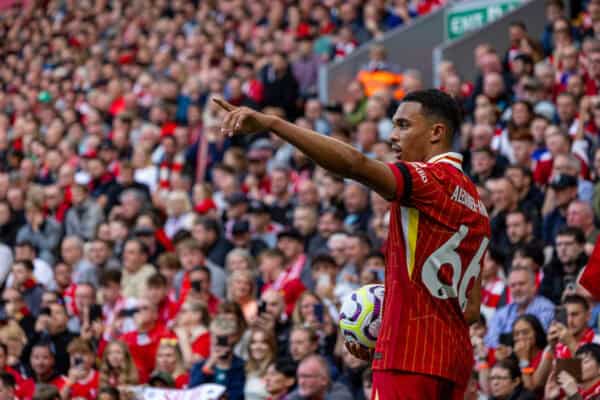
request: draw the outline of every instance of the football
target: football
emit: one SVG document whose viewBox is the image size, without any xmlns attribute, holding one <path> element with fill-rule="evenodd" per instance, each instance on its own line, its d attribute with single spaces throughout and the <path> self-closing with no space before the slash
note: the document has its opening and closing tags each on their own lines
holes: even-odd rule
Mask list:
<svg viewBox="0 0 600 400">
<path fill-rule="evenodd" d="M 346 341 L 358 343 L 365 347 L 370 349 L 374 348 L 380 328 L 384 294 L 384 285 L 378 284 L 364 286 L 347 295 L 343 301 L 341 307 L 339 319 L 339 325 L 343 336 Z"/>
</svg>

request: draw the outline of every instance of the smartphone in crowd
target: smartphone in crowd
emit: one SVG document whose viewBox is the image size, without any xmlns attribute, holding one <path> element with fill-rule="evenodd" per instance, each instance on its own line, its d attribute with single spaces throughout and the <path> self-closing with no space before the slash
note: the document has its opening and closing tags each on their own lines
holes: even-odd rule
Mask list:
<svg viewBox="0 0 600 400">
<path fill-rule="evenodd" d="M 136 308 L 130 308 L 126 309 L 123 309 L 119 312 L 118 316 L 122 318 L 129 318 L 134 316 L 138 311 L 138 309 Z"/>
<path fill-rule="evenodd" d="M 101 320 L 103 317 L 102 307 L 98 304 L 94 304 L 90 306 L 89 315 L 90 322 L 91 321 Z"/>
<path fill-rule="evenodd" d="M 499 335 L 499 344 L 509 347 L 512 347 L 514 343 L 513 337 L 512 333 L 504 333 Z"/>
<path fill-rule="evenodd" d="M 558 375 L 561 371 L 565 371 L 571 375 L 578 382 L 582 382 L 582 360 L 578 358 L 567 358 L 565 359 L 556 359 L 556 374 Z"/>
<path fill-rule="evenodd" d="M 323 304 L 320 303 L 313 305 L 314 309 L 314 313 L 316 318 L 319 323 L 323 323 L 324 321 L 324 309 Z"/>
<path fill-rule="evenodd" d="M 266 302 L 265 302 L 262 300 L 260 300 L 258 304 L 258 315 L 261 315 L 266 312 Z"/>
<path fill-rule="evenodd" d="M 567 313 L 566 307 L 562 306 L 559 306 L 555 308 L 554 321 L 555 321 L 565 326 L 568 326 Z"/>
<path fill-rule="evenodd" d="M 227 346 L 229 345 L 229 341 L 227 336 L 217 336 L 217 345 L 220 346 Z"/>
</svg>

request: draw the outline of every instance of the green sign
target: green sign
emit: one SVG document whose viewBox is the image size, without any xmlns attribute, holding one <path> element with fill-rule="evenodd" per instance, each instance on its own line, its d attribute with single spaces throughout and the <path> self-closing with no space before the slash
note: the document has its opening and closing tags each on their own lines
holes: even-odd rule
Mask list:
<svg viewBox="0 0 600 400">
<path fill-rule="evenodd" d="M 502 0 L 498 1 L 476 1 L 461 3 L 447 9 L 445 22 L 446 26 L 446 36 L 447 40 L 453 40 L 462 36 L 466 33 L 480 28 L 498 19 L 521 4 L 522 0 Z"/>
</svg>

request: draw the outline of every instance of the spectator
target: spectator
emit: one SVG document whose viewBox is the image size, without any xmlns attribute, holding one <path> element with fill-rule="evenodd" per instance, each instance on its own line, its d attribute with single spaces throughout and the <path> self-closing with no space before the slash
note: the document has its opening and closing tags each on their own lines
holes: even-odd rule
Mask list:
<svg viewBox="0 0 600 400">
<path fill-rule="evenodd" d="M 61 238 L 61 227 L 55 219 L 51 218 L 45 218 L 40 207 L 33 203 L 28 202 L 25 207 L 26 210 L 25 214 L 27 223 L 18 230 L 17 237 L 17 241 L 22 242 L 27 241 L 31 243 L 36 247 L 41 259 L 50 264 L 54 262 L 56 258 L 54 252 Z"/>
<path fill-rule="evenodd" d="M 32 262 L 34 266 L 34 273 L 33 273 L 35 280 L 45 287 L 52 289 L 55 285 L 51 266 L 45 261 L 37 257 L 35 246 L 30 242 L 24 240 L 16 243 L 15 245 L 14 260 L 19 261 L 28 260 Z M 9 275 L 6 282 L 7 286 L 11 286 L 14 278 L 10 275 Z"/>
<path fill-rule="evenodd" d="M 575 283 L 576 278 L 583 266 L 587 264 L 587 257 L 584 252 L 585 238 L 582 231 L 577 228 L 565 227 L 558 232 L 556 239 L 556 256 L 548 265 L 544 267 L 544 276 L 540 286 L 540 295 L 544 296 L 556 303 L 560 303 L 561 296 L 566 287 Z"/>
<path fill-rule="evenodd" d="M 545 399 L 558 399 L 561 395 L 561 391 L 570 398 L 579 399 L 592 399 L 600 393 L 600 347 L 596 344 L 588 344 L 579 349 L 576 356 L 582 360 L 582 382 L 579 386 L 575 378 L 565 371 L 552 374 L 548 380 L 545 390 Z"/>
<path fill-rule="evenodd" d="M 13 287 L 19 292 L 23 299 L 27 308 L 34 316 L 38 315 L 40 311 L 41 297 L 44 290 L 42 286 L 38 283 L 36 281 L 33 275 L 34 267 L 30 260 L 24 260 L 13 263 L 12 272 L 14 278 Z"/>
<path fill-rule="evenodd" d="M 286 314 L 290 315 L 299 297 L 306 287 L 303 284 L 290 270 L 286 270 L 285 265 L 285 254 L 277 249 L 267 250 L 260 254 L 258 261 L 262 280 L 264 284 L 262 288 L 263 293 L 269 290 L 273 290 L 280 291 L 284 297 Z"/>
<path fill-rule="evenodd" d="M 191 239 L 183 241 L 177 245 L 177 255 L 182 265 L 183 269 L 175 278 L 175 285 L 180 288 L 180 297 L 183 298 L 187 290 L 189 290 L 189 274 L 192 269 L 199 266 L 206 266 L 210 272 L 210 291 L 220 298 L 225 298 L 225 289 L 226 281 L 225 274 L 222 268 L 218 266 L 206 259 L 199 242 Z"/>
<path fill-rule="evenodd" d="M 353 399 L 352 395 L 345 386 L 337 382 L 332 382 L 329 373 L 327 362 L 321 356 L 315 355 L 307 357 L 300 362 L 297 373 L 298 384 L 298 388 L 288 396 L 291 399 L 297 399 L 315 397 L 317 398 L 343 400 L 341 399 Z"/>
<path fill-rule="evenodd" d="M 567 316 L 567 325 L 565 326 L 558 321 L 554 323 L 552 329 L 548 333 L 550 343 L 555 346 L 555 358 L 569 358 L 576 353 L 577 349 L 588 343 L 597 342 L 599 339 L 595 337 L 593 330 L 587 326 L 590 318 L 590 312 L 589 303 L 581 296 L 574 294 L 566 296 L 563 303 Z"/>
<path fill-rule="evenodd" d="M 267 369 L 265 377 L 265 387 L 271 399 L 276 400 L 284 399 L 294 385 L 296 380 L 296 364 L 288 359 L 278 359 L 278 360 L 270 364 Z"/>
<path fill-rule="evenodd" d="M 158 311 L 152 303 L 145 299 L 140 299 L 138 303 L 134 319 L 135 317 L 136 330 L 125 334 L 119 339 L 127 344 L 132 357 L 137 369 L 140 383 L 146 383 L 155 366 L 156 357 L 156 353 L 160 343 L 163 338 L 175 338 L 175 335 L 167 328 L 158 322 Z"/>
<path fill-rule="evenodd" d="M 130 352 L 126 344 L 121 341 L 113 341 L 108 343 L 103 353 L 102 360 L 99 371 L 99 386 L 104 387 L 108 386 L 117 387 L 124 385 L 134 385 L 138 383 L 138 373 Z"/>
<path fill-rule="evenodd" d="M 61 378 L 60 373 L 54 369 L 55 363 L 55 355 L 52 350 L 52 345 L 48 342 L 39 342 L 34 344 L 32 348 L 30 361 L 32 376 L 36 385 L 36 391 L 39 384 L 51 384 L 55 387 L 55 383 Z"/>
<path fill-rule="evenodd" d="M 592 206 L 587 202 L 578 200 L 570 203 L 567 209 L 567 226 L 581 229 L 585 237 L 586 242 L 585 245 L 585 254 L 590 255 L 600 232 L 596 227 L 594 223 L 594 216 Z"/>
<path fill-rule="evenodd" d="M 67 349 L 70 359 L 70 368 L 68 374 L 57 382 L 57 386 L 63 399 L 75 398 L 96 399 L 99 380 L 99 372 L 93 368 L 95 360 L 95 355 L 90 343 L 80 338 L 76 338 L 70 343 Z"/>
<path fill-rule="evenodd" d="M 72 206 L 66 214 L 65 221 L 65 231 L 67 235 L 72 235 L 77 236 L 85 240 L 89 240 L 93 238 L 97 227 L 103 219 L 103 213 L 100 205 L 96 203 L 89 195 L 88 188 L 88 182 L 81 180 L 76 185 L 72 186 L 71 191 Z"/>
<path fill-rule="evenodd" d="M 74 283 L 90 282 L 97 286 L 98 282 L 98 270 L 91 262 L 84 257 L 84 243 L 82 239 L 77 236 L 66 236 L 61 243 L 61 254 L 63 262 L 69 266 L 71 272 L 71 276 Z"/>
<path fill-rule="evenodd" d="M 206 307 L 210 315 L 214 316 L 217 312 L 220 301 L 210 290 L 211 282 L 211 277 L 210 270 L 206 267 L 201 266 L 193 269 L 189 274 L 190 290 L 181 298 L 185 301 L 194 304 L 201 304 Z"/>
<path fill-rule="evenodd" d="M 491 399 L 498 400 L 508 399 L 531 400 L 535 399 L 537 397 L 532 393 L 527 391 L 523 386 L 521 371 L 516 363 L 511 360 L 503 360 L 495 365 L 492 369 L 490 378 L 491 384 Z"/>
<path fill-rule="evenodd" d="M 233 337 L 238 329 L 235 323 L 221 316 L 212 321 L 210 328 L 211 336 L 211 350 L 210 355 L 206 361 L 202 361 L 194 365 L 191 369 L 189 387 L 192 388 L 205 383 L 216 383 L 225 386 L 228 394 L 228 398 L 234 400 L 243 399 L 244 395 L 243 390 L 246 378 L 244 370 L 244 361 L 233 354 Z"/>
<path fill-rule="evenodd" d="M 255 328 L 251 330 L 250 335 L 248 354 L 248 359 L 246 363 L 246 381 L 244 389 L 244 395 L 245 399 L 250 400 L 265 399 L 268 395 L 266 382 L 267 369 L 274 361 L 277 354 L 276 343 L 275 338 L 268 331 Z"/>
<path fill-rule="evenodd" d="M 182 354 L 176 339 L 168 338 L 162 338 L 156 354 L 156 367 L 150 379 L 150 383 L 156 374 L 165 374 L 172 380 L 174 388 L 181 389 L 186 389 L 189 381 L 189 375 L 184 367 Z"/>
<path fill-rule="evenodd" d="M 50 367 L 56 372 L 60 374 L 67 374 L 69 366 L 69 360 L 66 355 L 68 346 L 72 340 L 77 336 L 67 329 L 68 319 L 68 315 L 64 305 L 58 303 L 54 303 L 49 306 L 49 314 L 40 314 L 37 318 L 35 326 L 35 332 L 32 338 L 27 343 L 35 346 L 36 343 L 44 341 L 51 348 L 53 356 L 53 365 Z M 33 349 L 28 346 L 22 351 L 25 356 L 30 353 L 33 361 Z"/>
<path fill-rule="evenodd" d="M 551 182 L 546 197 L 543 209 L 542 208 L 543 222 L 542 226 L 543 232 L 543 238 L 546 243 L 554 243 L 554 239 L 561 227 L 566 226 L 566 213 L 568 206 L 577 196 L 577 180 L 574 176 L 564 175 L 557 175 Z"/>
<path fill-rule="evenodd" d="M 547 343 L 544 329 L 538 319 L 532 315 L 525 314 L 517 319 L 513 326 L 514 353 L 519 361 L 519 366 L 521 369 L 523 386 L 529 390 L 538 392 L 543 388 L 543 384 L 546 378 L 543 368 L 539 368 L 542 361 L 543 353 Z"/>
<path fill-rule="evenodd" d="M 238 271 L 232 272 L 228 279 L 228 300 L 237 303 L 241 308 L 247 323 L 250 323 L 254 321 L 256 317 L 258 309 L 258 304 L 256 300 L 256 279 L 252 272 L 247 270 L 245 271 Z"/>
<path fill-rule="evenodd" d="M 536 295 L 535 284 L 535 276 L 533 271 L 521 267 L 512 269 L 508 278 L 508 285 L 511 291 L 512 298 L 512 302 L 499 309 L 494 315 L 489 324 L 489 330 L 485 338 L 486 346 L 493 348 L 497 347 L 500 334 L 510 332 L 515 321 L 519 315 L 526 314 L 531 314 L 537 317 L 545 328 L 547 329 L 554 315 L 554 305 L 546 298 Z"/>
<path fill-rule="evenodd" d="M 149 256 L 147 246 L 138 239 L 130 239 L 125 242 L 122 260 L 123 264 L 123 271 L 121 283 L 122 287 L 122 294 L 127 297 L 139 298 L 143 295 L 148 277 L 155 273 L 155 268 L 147 262 Z"/>
</svg>

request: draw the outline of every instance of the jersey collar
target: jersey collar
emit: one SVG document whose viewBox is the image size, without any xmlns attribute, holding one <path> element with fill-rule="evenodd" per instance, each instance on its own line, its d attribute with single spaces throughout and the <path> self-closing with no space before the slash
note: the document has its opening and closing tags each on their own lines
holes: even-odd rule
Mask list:
<svg viewBox="0 0 600 400">
<path fill-rule="evenodd" d="M 462 166 L 463 158 L 462 154 L 454 152 L 447 152 L 435 156 L 429 159 L 427 162 L 430 163 L 442 162 L 447 163 L 453 166 L 462 172 Z"/>
</svg>

